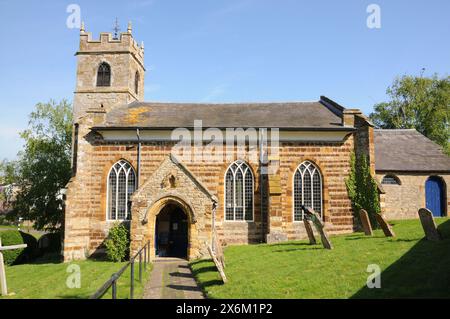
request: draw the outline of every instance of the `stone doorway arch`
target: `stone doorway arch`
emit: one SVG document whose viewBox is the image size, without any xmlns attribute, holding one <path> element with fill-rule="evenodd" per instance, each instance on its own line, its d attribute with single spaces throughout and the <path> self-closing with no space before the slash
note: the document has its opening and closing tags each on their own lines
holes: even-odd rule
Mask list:
<svg viewBox="0 0 450 319">
<path fill-rule="evenodd" d="M 183 211 L 186 216 L 188 241 L 187 246 L 187 256 L 189 260 L 202 257 L 208 254 L 207 245 L 212 242 L 213 216 L 217 203 L 217 199 L 189 170 L 172 156 L 168 156 L 135 192 L 132 197 L 132 216 L 130 233 L 131 237 L 131 254 L 135 253 L 148 242 L 150 243 L 150 259 L 156 258 L 155 237 L 157 217 L 165 208 L 172 205 Z"/>
<path fill-rule="evenodd" d="M 175 213 L 177 209 L 185 214 L 186 220 L 186 256 L 181 256 L 177 253 L 173 253 L 173 249 L 179 249 L 179 247 L 172 246 L 168 243 L 168 250 L 167 255 L 174 257 L 187 257 L 188 259 L 193 257 L 194 253 L 199 248 L 194 246 L 197 241 L 196 221 L 194 212 L 191 206 L 184 200 L 178 197 L 168 195 L 155 201 L 148 210 L 144 219 L 149 237 L 150 245 L 150 255 L 151 259 L 155 259 L 158 247 L 161 243 L 160 238 L 158 238 L 158 226 L 162 226 L 159 220 L 163 214 L 167 214 L 171 215 Z M 173 229 L 169 230 L 169 237 L 167 238 L 170 242 L 170 236 L 174 234 Z M 174 227 L 174 223 L 169 219 L 169 227 Z M 171 208 L 175 210 L 171 212 L 166 210 L 171 209 Z M 176 227 L 184 227 L 179 225 Z M 181 243 L 174 243 L 175 245 Z"/>
</svg>

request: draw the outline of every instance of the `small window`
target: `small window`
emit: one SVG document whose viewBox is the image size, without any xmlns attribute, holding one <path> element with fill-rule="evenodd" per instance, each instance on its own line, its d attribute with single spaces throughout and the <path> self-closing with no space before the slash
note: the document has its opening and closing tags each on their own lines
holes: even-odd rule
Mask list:
<svg viewBox="0 0 450 319">
<path fill-rule="evenodd" d="M 391 175 L 385 175 L 382 180 L 382 184 L 389 185 L 401 185 L 400 181 L 397 176 Z"/>
<path fill-rule="evenodd" d="M 105 87 L 110 86 L 111 82 L 111 69 L 108 63 L 104 62 L 99 65 L 99 66 L 97 74 L 97 86 L 100 87 Z"/>
<path fill-rule="evenodd" d="M 136 71 L 135 76 L 135 94 L 138 95 L 139 91 L 139 87 L 140 75 L 138 71 Z"/>
</svg>

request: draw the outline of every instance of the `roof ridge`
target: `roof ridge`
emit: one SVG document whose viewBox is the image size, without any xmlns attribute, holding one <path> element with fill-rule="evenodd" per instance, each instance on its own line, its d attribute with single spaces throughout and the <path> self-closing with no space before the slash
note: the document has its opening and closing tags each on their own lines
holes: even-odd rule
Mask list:
<svg viewBox="0 0 450 319">
<path fill-rule="evenodd" d="M 321 102 L 316 100 L 314 101 L 277 101 L 255 102 L 174 102 L 152 101 L 134 101 L 128 104 L 128 105 L 135 104 L 167 104 L 190 105 L 246 105 L 251 104 L 255 105 L 274 104 L 302 104 L 319 103 Z"/>
</svg>

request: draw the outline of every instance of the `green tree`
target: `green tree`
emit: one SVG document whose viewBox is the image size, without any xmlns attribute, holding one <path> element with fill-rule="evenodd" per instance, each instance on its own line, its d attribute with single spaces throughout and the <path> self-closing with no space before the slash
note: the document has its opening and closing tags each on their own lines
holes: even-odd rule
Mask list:
<svg viewBox="0 0 450 319">
<path fill-rule="evenodd" d="M 71 176 L 71 161 L 72 109 L 70 104 L 65 99 L 58 103 L 51 101 L 47 103 L 38 103 L 34 111 L 30 114 L 28 128 L 19 134 L 25 141 L 24 149 L 18 153 L 18 158 L 13 169 L 5 170 L 3 174 L 17 185 L 19 189 L 14 202 L 11 214 L 13 218 L 21 217 L 25 219 L 35 221 L 35 229 L 55 230 L 59 228 L 63 219 L 62 208 L 62 200 L 58 195 L 59 191 L 64 188 Z M 10 167 L 10 164 L 3 167 Z"/>
<path fill-rule="evenodd" d="M 450 117 L 450 76 L 439 78 L 436 74 L 430 77 L 405 76 L 396 78 L 393 83 L 386 91 L 389 97 L 389 101 L 374 105 L 374 112 L 370 114 L 370 118 L 377 127 L 388 129 L 415 129 L 438 144 L 441 145 L 445 152 L 450 155 L 450 129 L 449 125 Z"/>
<path fill-rule="evenodd" d="M 375 180 L 370 173 L 370 167 L 368 163 L 366 155 L 355 156 L 353 152 L 351 155 L 351 167 L 349 176 L 345 182 L 347 187 L 349 198 L 351 199 L 354 213 L 356 218 L 359 220 L 359 211 L 364 208 L 368 213 L 370 219 L 373 226 L 377 225 L 375 215 L 381 212 L 380 204 L 379 201 L 378 186 Z"/>
</svg>

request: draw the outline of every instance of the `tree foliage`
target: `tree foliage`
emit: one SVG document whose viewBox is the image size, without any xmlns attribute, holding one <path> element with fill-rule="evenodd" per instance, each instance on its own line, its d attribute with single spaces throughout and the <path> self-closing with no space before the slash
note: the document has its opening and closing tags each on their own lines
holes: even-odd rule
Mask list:
<svg viewBox="0 0 450 319">
<path fill-rule="evenodd" d="M 61 189 L 65 187 L 71 176 L 70 165 L 72 122 L 72 107 L 65 99 L 58 103 L 51 101 L 47 103 L 38 103 L 29 118 L 28 129 L 20 133 L 25 142 L 24 149 L 19 152 L 17 162 L 2 165 L 8 170 L 3 170 L 3 175 L 18 186 L 18 192 L 14 201 L 12 215 L 16 218 L 21 217 L 25 219 L 34 221 L 36 229 L 54 230 L 59 228 L 63 219 L 62 206 L 62 198 L 58 195 Z"/>
<path fill-rule="evenodd" d="M 377 127 L 388 129 L 415 129 L 441 146 L 447 154 L 450 154 L 450 142 L 449 144 L 450 130 L 449 124 L 450 118 L 450 76 L 439 78 L 436 74 L 431 77 L 404 76 L 395 79 L 393 83 L 386 91 L 389 97 L 389 101 L 374 105 L 374 112 L 369 115 L 371 119 Z"/>
<path fill-rule="evenodd" d="M 352 202 L 353 209 L 355 216 L 359 221 L 359 211 L 364 208 L 368 213 L 372 225 L 377 225 L 375 215 L 381 212 L 380 204 L 379 201 L 378 186 L 375 180 L 370 173 L 370 167 L 367 160 L 367 156 L 363 155 L 356 156 L 353 152 L 351 155 L 351 168 L 349 176 L 345 181 L 347 188 L 349 197 Z"/>
</svg>

